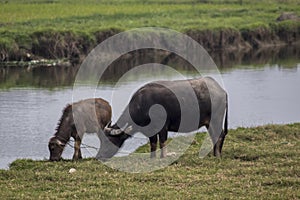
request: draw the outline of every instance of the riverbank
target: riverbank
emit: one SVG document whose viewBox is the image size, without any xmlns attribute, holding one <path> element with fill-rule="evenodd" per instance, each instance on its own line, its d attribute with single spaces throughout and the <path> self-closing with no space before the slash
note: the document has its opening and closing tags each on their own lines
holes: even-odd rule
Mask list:
<svg viewBox="0 0 300 200">
<path fill-rule="evenodd" d="M 0 90 L 6 90 L 16 88 L 37 88 L 51 90 L 55 88 L 72 87 L 74 83 L 80 64 L 76 64 L 72 65 L 68 62 L 64 63 L 64 61 L 60 62 L 56 60 L 53 62 L 40 60 L 40 62 L 31 61 L 29 62 L 10 62 L 0 63 L 0 86 Z M 297 70 L 297 65 L 300 61 L 300 45 L 291 45 L 287 46 L 263 48 L 255 50 L 245 51 L 214 51 L 209 54 L 217 65 L 219 70 L 222 74 L 227 73 L 244 68 L 254 68 L 262 70 L 267 66 L 278 66 L 282 69 Z M 103 85 L 108 85 L 116 83 L 122 75 L 136 66 L 142 65 L 146 63 L 160 63 L 171 67 L 179 72 L 187 75 L 193 73 L 194 67 L 183 59 L 173 54 L 158 53 L 157 51 L 149 51 L 141 53 L 135 52 L 129 55 L 123 56 L 111 65 L 103 75 L 101 79 Z M 135 77 L 139 77 L 137 73 Z"/>
<path fill-rule="evenodd" d="M 260 1 L 241 0 L 237 1 L 232 0 L 220 1 L 211 0 L 201 1 L 178 1 L 162 1 L 158 0 L 140 1 L 136 0 L 118 1 L 105 0 L 100 2 L 91 1 L 43 1 L 39 2 L 35 1 L 22 2 L 15 0 L 1 2 L 0 31 L 0 61 L 25 61 L 45 59 L 65 59 L 79 62 L 98 44 L 111 36 L 126 30 L 142 27 L 165 27 L 185 33 L 194 39 L 209 51 L 224 49 L 229 51 L 234 50 L 256 49 L 268 46 L 288 45 L 299 42 L 300 28 L 300 21 L 298 16 L 300 15 L 299 4 L 294 0 L 280 1 L 276 0 Z M 282 17 L 282 13 L 293 13 L 288 17 Z"/>
<path fill-rule="evenodd" d="M 300 199 L 299 153 L 300 145 L 300 123 L 286 125 L 269 125 L 252 128 L 239 128 L 229 131 L 224 146 L 222 159 L 217 159 L 209 155 L 203 159 L 198 158 L 198 152 L 203 139 L 203 134 L 197 134 L 195 141 L 181 158 L 171 165 L 163 169 L 145 174 L 131 174 L 110 169 L 96 160 L 86 159 L 78 162 L 64 161 L 55 163 L 46 161 L 18 160 L 12 163 L 9 170 L 0 170 L 0 195 L 2 199 L 14 198 L 31 199 L 57 198 L 112 199 L 153 199 L 157 198 L 170 199 L 206 199 L 213 198 L 236 199 Z M 149 147 L 139 148 L 139 152 L 148 151 Z M 69 173 L 70 168 L 75 168 L 77 172 Z"/>
</svg>

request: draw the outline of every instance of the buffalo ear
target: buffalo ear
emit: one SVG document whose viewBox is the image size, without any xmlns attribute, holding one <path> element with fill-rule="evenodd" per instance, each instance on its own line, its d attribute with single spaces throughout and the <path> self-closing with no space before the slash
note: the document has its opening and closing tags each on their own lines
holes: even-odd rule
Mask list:
<svg viewBox="0 0 300 200">
<path fill-rule="evenodd" d="M 129 134 L 132 130 L 132 128 L 133 130 L 132 125 L 131 125 L 127 127 L 124 131 L 125 134 Z"/>
</svg>

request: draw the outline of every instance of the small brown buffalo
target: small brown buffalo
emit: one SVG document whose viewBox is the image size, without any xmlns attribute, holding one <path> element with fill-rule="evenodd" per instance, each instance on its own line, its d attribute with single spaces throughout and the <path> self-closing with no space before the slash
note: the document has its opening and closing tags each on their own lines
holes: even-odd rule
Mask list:
<svg viewBox="0 0 300 200">
<path fill-rule="evenodd" d="M 48 145 L 50 153 L 50 161 L 57 161 L 61 159 L 61 155 L 65 146 L 71 137 L 73 137 L 75 141 L 74 150 L 73 160 L 77 160 L 82 158 L 80 147 L 82 138 L 84 133 L 94 133 L 101 134 L 105 126 L 111 121 L 111 117 L 112 113 L 111 111 L 111 107 L 108 102 L 100 98 L 92 98 L 76 102 L 70 105 L 67 105 L 63 112 L 62 116 L 59 122 L 54 135 L 50 140 Z"/>
</svg>

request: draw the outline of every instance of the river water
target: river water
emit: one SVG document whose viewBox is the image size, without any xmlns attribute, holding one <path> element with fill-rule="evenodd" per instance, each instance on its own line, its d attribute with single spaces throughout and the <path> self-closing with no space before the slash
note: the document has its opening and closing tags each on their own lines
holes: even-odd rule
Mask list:
<svg viewBox="0 0 300 200">
<path fill-rule="evenodd" d="M 47 144 L 49 139 L 54 133 L 59 119 L 65 106 L 73 101 L 90 97 L 101 97 L 110 101 L 113 108 L 113 122 L 118 118 L 132 93 L 143 84 L 152 80 L 163 79 L 172 80 L 198 76 L 195 72 L 181 68 L 179 73 L 171 73 L 167 70 L 158 71 L 154 69 L 148 72 L 149 76 L 131 76 L 125 80 L 119 81 L 112 81 L 115 72 L 108 74 L 105 84 L 100 84 L 96 89 L 88 84 L 79 86 L 74 89 L 73 84 L 76 71 L 67 67 L 32 68 L 28 67 L 1 67 L 0 74 L 0 168 L 7 168 L 12 161 L 18 158 L 48 159 L 49 153 Z M 299 53 L 287 55 L 282 57 L 273 55 L 262 60 L 241 59 L 237 62 L 217 62 L 221 72 L 223 83 L 229 95 L 229 128 L 248 127 L 267 124 L 279 124 L 300 122 L 300 63 Z M 130 152 L 140 145 L 146 143 L 147 139 L 140 136 L 129 140 L 121 152 Z M 100 146 L 96 135 L 85 135 L 83 143 L 96 147 Z M 90 148 L 83 148 L 83 157 L 94 157 L 98 150 Z M 72 147 L 66 147 L 62 157 L 67 158 L 72 158 L 73 151 Z M 74 99 L 74 90 L 76 90 L 77 95 Z M 122 94 L 127 96 L 122 100 Z M 94 90 L 93 95 L 89 92 Z"/>
</svg>

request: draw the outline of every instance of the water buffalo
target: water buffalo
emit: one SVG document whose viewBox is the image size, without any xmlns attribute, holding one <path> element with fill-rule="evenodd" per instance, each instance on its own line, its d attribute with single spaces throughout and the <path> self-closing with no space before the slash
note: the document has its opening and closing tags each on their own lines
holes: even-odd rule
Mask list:
<svg viewBox="0 0 300 200">
<path fill-rule="evenodd" d="M 135 132 L 140 132 L 149 137 L 151 149 L 150 157 L 155 157 L 158 138 L 160 145 L 162 158 L 166 156 L 166 142 L 168 135 L 168 131 L 179 132 L 185 133 L 197 130 L 204 125 L 207 128 L 214 145 L 214 155 L 220 157 L 224 140 L 227 133 L 227 115 L 228 109 L 227 94 L 214 79 L 208 77 L 185 80 L 169 81 L 159 81 L 148 83 L 136 91 L 132 97 L 129 103 L 117 121 L 114 125 L 109 124 L 103 129 L 106 137 L 102 140 L 106 140 L 101 146 L 98 154 L 100 159 L 105 161 L 115 155 L 126 139 L 130 138 Z"/>
<path fill-rule="evenodd" d="M 56 129 L 56 133 L 54 135 L 50 140 L 48 145 L 50 153 L 50 161 L 57 161 L 61 159 L 61 155 L 65 146 L 71 137 L 73 137 L 75 141 L 74 150 L 73 160 L 81 159 L 82 157 L 80 147 L 82 138 L 84 133 L 96 133 L 99 135 L 106 125 L 110 122 L 112 113 L 111 111 L 111 107 L 108 102 L 100 98 L 93 98 L 80 101 L 67 106 L 64 110 L 61 118 Z"/>
</svg>

